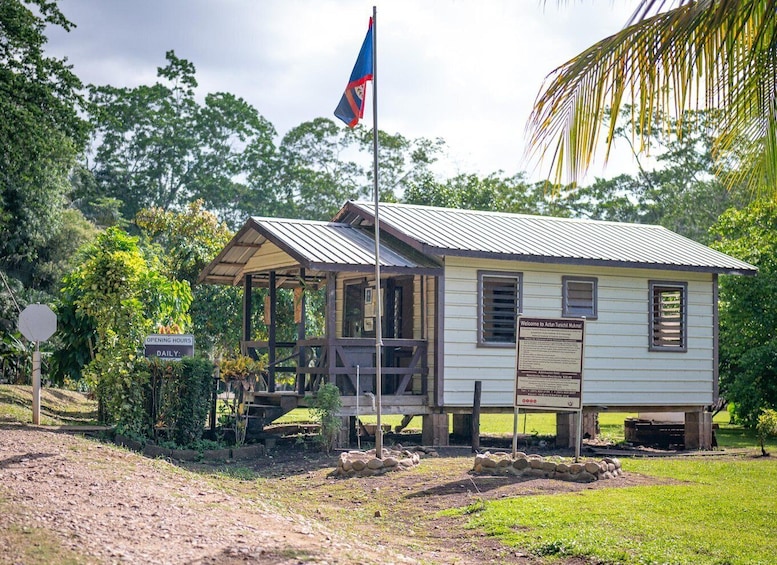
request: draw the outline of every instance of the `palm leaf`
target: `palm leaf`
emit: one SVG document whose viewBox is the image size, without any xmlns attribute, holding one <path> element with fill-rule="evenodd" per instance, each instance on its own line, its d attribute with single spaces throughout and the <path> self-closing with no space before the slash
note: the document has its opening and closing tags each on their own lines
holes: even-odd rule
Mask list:
<svg viewBox="0 0 777 565">
<path fill-rule="evenodd" d="M 777 32 L 777 1 L 733 0 L 715 0 L 662 2 L 645 0 L 641 3 L 625 28 L 593 45 L 548 75 L 529 119 L 529 151 L 533 159 L 550 160 L 550 169 L 559 183 L 564 176 L 573 183 L 583 176 L 600 150 L 603 134 L 606 160 L 611 147 L 615 125 L 614 120 L 606 126 L 605 116 L 608 108 L 614 116 L 627 104 L 631 106 L 631 117 L 640 150 L 649 149 L 651 115 L 658 113 L 676 117 L 680 136 L 683 112 L 690 109 L 721 109 L 714 151 L 717 157 L 736 161 L 738 173 L 728 179 L 733 183 L 745 179 L 754 187 L 777 187 Z"/>
</svg>

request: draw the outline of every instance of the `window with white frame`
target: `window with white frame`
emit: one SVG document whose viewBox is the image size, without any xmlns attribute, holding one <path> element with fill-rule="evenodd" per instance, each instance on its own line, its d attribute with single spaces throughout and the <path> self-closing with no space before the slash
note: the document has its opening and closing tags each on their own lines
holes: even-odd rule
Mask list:
<svg viewBox="0 0 777 565">
<path fill-rule="evenodd" d="M 650 325 L 649 329 L 650 333 L 649 340 L 650 350 L 663 351 L 675 351 L 682 352 L 687 351 L 687 283 L 677 282 L 649 281 L 649 292 L 650 310 L 649 315 Z"/>
<path fill-rule="evenodd" d="M 478 345 L 485 346 L 513 346 L 516 341 L 516 335 L 517 317 L 520 310 L 521 298 L 521 273 L 505 273 L 478 271 Z"/>
<path fill-rule="evenodd" d="M 564 276 L 562 279 L 562 317 L 585 317 L 588 319 L 596 319 L 598 315 L 597 301 L 598 283 L 597 279 L 592 277 L 586 277 Z"/>
</svg>

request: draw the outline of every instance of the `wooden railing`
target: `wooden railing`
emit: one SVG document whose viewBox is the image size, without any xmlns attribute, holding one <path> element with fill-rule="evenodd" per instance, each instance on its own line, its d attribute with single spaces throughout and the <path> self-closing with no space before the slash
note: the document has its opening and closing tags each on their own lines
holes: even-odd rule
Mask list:
<svg viewBox="0 0 777 565">
<path fill-rule="evenodd" d="M 313 338 L 292 342 L 276 342 L 275 347 L 275 361 L 268 369 L 265 381 L 266 390 L 276 391 L 276 381 L 282 380 L 282 375 L 294 373 L 293 389 L 302 394 L 315 391 L 325 382 L 336 384 L 344 397 L 359 394 L 376 393 L 376 348 L 374 340 L 362 338 L 341 338 L 329 340 L 325 338 Z M 382 393 L 388 395 L 425 394 L 428 369 L 426 364 L 427 342 L 422 340 L 388 338 L 383 340 L 381 358 Z M 269 343 L 265 341 L 246 341 L 241 344 L 245 354 L 263 355 L 269 351 Z"/>
</svg>

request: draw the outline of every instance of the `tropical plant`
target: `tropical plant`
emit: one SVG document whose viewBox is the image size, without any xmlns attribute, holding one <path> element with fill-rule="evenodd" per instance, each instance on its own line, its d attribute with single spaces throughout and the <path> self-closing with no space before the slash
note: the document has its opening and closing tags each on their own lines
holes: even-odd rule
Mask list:
<svg viewBox="0 0 777 565">
<path fill-rule="evenodd" d="M 336 385 L 329 383 L 325 383 L 319 389 L 314 398 L 312 409 L 313 414 L 320 424 L 320 430 L 317 440 L 322 449 L 328 454 L 334 446 L 341 428 L 342 422 L 339 414 L 342 404 L 339 390 Z"/>
<path fill-rule="evenodd" d="M 255 360 L 249 356 L 239 355 L 233 358 L 224 358 L 219 364 L 219 373 L 221 380 L 227 383 L 232 382 L 245 382 L 255 378 L 264 370 L 266 363 L 265 359 Z"/>
<path fill-rule="evenodd" d="M 777 91 L 777 11 L 774 1 L 744 0 L 736 2 L 684 0 L 643 0 L 623 29 L 591 46 L 550 73 L 537 99 L 529 120 L 530 138 L 529 147 L 535 156 L 548 157 L 558 178 L 566 176 L 573 181 L 579 180 L 591 164 L 604 137 L 607 158 L 614 136 L 615 123 L 604 121 L 608 110 L 616 115 L 625 104 L 631 104 L 631 121 L 640 126 L 635 134 L 640 150 L 650 142 L 649 122 L 657 112 L 680 119 L 685 109 L 718 108 L 720 113 L 716 126 L 714 152 L 717 159 L 731 159 L 738 173 L 729 179 L 736 184 L 743 175 L 752 187 L 772 191 L 777 184 L 777 121 L 773 119 Z"/>
<path fill-rule="evenodd" d="M 219 371 L 219 377 L 226 385 L 228 391 L 232 393 L 232 401 L 225 404 L 226 411 L 222 413 L 221 422 L 224 429 L 234 429 L 235 445 L 242 445 L 245 440 L 248 424 L 244 401 L 246 392 L 257 390 L 257 383 L 267 364 L 267 360 L 265 356 L 257 360 L 245 355 L 238 355 L 234 357 L 221 359 L 217 364 Z"/>
</svg>

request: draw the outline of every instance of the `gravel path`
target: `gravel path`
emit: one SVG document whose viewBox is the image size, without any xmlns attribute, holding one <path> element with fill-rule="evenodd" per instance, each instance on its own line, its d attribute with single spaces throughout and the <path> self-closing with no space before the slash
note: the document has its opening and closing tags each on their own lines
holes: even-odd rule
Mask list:
<svg viewBox="0 0 777 565">
<path fill-rule="evenodd" d="M 217 484 L 191 474 L 161 460 L 150 460 L 137 454 L 85 439 L 24 426 L 0 426 L 0 563 L 25 563 L 23 555 L 2 532 L 12 529 L 29 528 L 45 530 L 61 547 L 71 549 L 84 563 L 219 564 L 237 563 L 280 564 L 413 563 L 410 559 L 377 551 L 346 540 L 301 517 L 282 514 L 255 501 L 248 501 L 219 488 Z"/>
</svg>

